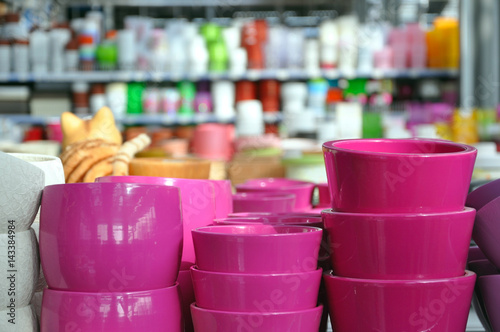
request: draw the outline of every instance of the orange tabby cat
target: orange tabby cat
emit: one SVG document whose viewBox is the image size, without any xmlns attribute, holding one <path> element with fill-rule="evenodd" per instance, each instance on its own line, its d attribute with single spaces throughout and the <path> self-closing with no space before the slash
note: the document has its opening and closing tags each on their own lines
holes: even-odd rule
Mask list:
<svg viewBox="0 0 500 332">
<path fill-rule="evenodd" d="M 122 144 L 122 136 L 119 130 L 117 129 L 112 111 L 107 107 L 103 107 L 96 113 L 92 119 L 86 120 L 81 119 L 72 113 L 68 112 L 64 112 L 61 116 L 61 126 L 63 133 L 63 138 L 62 147 L 63 151 L 69 145 L 76 142 L 91 139 L 99 138 L 111 143 Z"/>
</svg>

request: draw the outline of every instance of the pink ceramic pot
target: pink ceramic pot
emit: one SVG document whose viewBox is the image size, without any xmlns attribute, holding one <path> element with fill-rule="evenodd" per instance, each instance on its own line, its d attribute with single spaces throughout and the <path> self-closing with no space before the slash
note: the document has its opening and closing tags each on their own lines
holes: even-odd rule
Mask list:
<svg viewBox="0 0 500 332">
<path fill-rule="evenodd" d="M 318 254 L 322 237 L 322 230 L 314 227 L 259 225 L 226 226 L 214 226 L 202 227 L 192 231 L 193 238 L 197 261 L 197 265 L 200 270 L 233 273 L 283 273 L 312 271 L 317 269 Z"/>
<path fill-rule="evenodd" d="M 427 331 L 440 332 L 465 331 L 467 322 L 476 275 L 472 272 L 467 271 L 462 277 L 421 280 L 382 280 L 346 278 L 325 274 L 324 277 L 328 294 L 332 327 L 335 332 L 397 331 L 416 332 Z"/>
<path fill-rule="evenodd" d="M 499 331 L 500 329 L 500 275 L 496 274 L 497 275 L 492 275 L 480 276 L 478 279 L 478 284 L 481 295 L 481 298 L 484 304 L 484 309 L 486 312 L 489 323 L 493 331 Z"/>
<path fill-rule="evenodd" d="M 225 218 L 231 213 L 233 213 L 232 187 L 230 180 L 207 180 L 213 185 L 214 189 L 214 196 L 216 197 L 215 202 L 215 218 Z"/>
<path fill-rule="evenodd" d="M 314 208 L 321 209 L 327 209 L 331 207 L 331 198 L 329 188 L 327 183 L 320 183 L 322 184 L 317 184 L 319 200 L 317 206 Z"/>
<path fill-rule="evenodd" d="M 305 272 L 281 274 L 251 274 L 214 272 L 204 271 L 192 266 L 191 271 L 197 307 L 206 309 L 239 312 L 281 312 L 311 309 L 317 305 L 319 287 L 322 273 L 321 269 Z"/>
<path fill-rule="evenodd" d="M 374 279 L 432 279 L 462 276 L 465 269 L 475 214 L 475 209 L 466 208 L 456 212 L 428 214 L 368 214 L 335 212 L 331 210 L 324 210 L 322 215 L 324 219 L 325 228 L 330 237 L 331 260 L 335 274 L 344 277 Z"/>
<path fill-rule="evenodd" d="M 260 212 L 283 213 L 293 211 L 295 202 L 295 195 L 291 194 L 270 192 L 272 193 L 263 192 L 261 193 L 238 193 L 233 195 L 233 209 L 235 213 L 246 212 Z"/>
<path fill-rule="evenodd" d="M 315 185 L 314 183 L 307 182 L 283 178 L 267 178 L 263 179 L 251 179 L 242 184 L 236 186 L 237 192 L 257 192 L 280 193 L 295 194 L 295 203 L 294 212 L 304 212 L 310 210 L 312 207 L 312 198 Z"/>
<path fill-rule="evenodd" d="M 497 197 L 482 207 L 477 213 L 472 236 L 474 240 L 487 259 L 491 261 L 497 268 L 500 268 L 500 245 L 499 241 L 500 235 L 500 225 L 498 222 L 498 216 L 500 212 L 500 197 Z"/>
<path fill-rule="evenodd" d="M 41 320 L 41 332 L 60 332 L 77 331 L 86 332 L 109 331 L 132 332 L 142 331 L 155 332 L 182 332 L 183 328 L 178 285 L 167 288 L 139 292 L 115 293 L 86 293 L 62 291 L 46 289 L 43 296 Z"/>
<path fill-rule="evenodd" d="M 180 179 L 144 176 L 111 176 L 109 177 L 102 177 L 95 180 L 98 182 L 111 182 L 134 183 L 145 183 L 168 186 L 174 186 L 179 188 L 182 200 L 182 211 L 184 234 L 184 242 L 182 256 L 182 265 L 189 267 L 195 263 L 195 255 L 192 242 L 191 230 L 202 226 L 211 225 L 215 217 L 215 206 L 214 189 L 213 185 L 210 181 L 206 180 Z"/>
<path fill-rule="evenodd" d="M 181 297 L 182 310 L 184 325 L 185 325 L 184 332 L 190 332 L 194 331 L 194 329 L 191 316 L 190 305 L 195 302 L 195 297 L 190 269 L 185 270 L 179 270 L 178 281 Z"/>
<path fill-rule="evenodd" d="M 175 284 L 180 264 L 183 239 L 182 221 L 179 188 L 142 184 L 112 183 L 77 183 L 46 186 L 42 198 L 40 232 L 39 236 L 41 262 L 47 284 L 53 289 L 89 292 L 107 292 L 138 291 L 168 287 Z"/>
<path fill-rule="evenodd" d="M 323 144 L 325 162 L 333 209 L 340 212 L 365 213 L 431 213 L 463 210 L 473 170 L 477 150 L 470 146 L 442 140 L 418 139 L 353 139 L 327 142 Z"/>
<path fill-rule="evenodd" d="M 470 246 L 467 260 L 468 262 L 473 261 L 487 259 L 483 252 L 480 250 L 478 246 Z"/>
<path fill-rule="evenodd" d="M 207 332 L 222 331 L 227 332 L 231 331 L 274 332 L 318 332 L 322 311 L 322 306 L 307 310 L 277 313 L 275 312 L 268 312 L 238 313 L 227 311 L 219 311 L 203 309 L 191 304 L 191 310 L 195 332 Z"/>
<path fill-rule="evenodd" d="M 500 179 L 495 180 L 485 184 L 476 189 L 467 195 L 466 206 L 474 208 L 477 210 L 479 210 L 487 204 L 496 198 L 500 196 Z"/>
</svg>

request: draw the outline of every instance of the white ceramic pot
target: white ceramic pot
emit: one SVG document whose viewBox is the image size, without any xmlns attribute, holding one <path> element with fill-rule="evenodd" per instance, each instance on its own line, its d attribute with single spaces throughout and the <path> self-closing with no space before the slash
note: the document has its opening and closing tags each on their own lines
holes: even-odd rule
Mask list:
<svg viewBox="0 0 500 332">
<path fill-rule="evenodd" d="M 39 277 L 37 283 L 36 282 L 35 292 L 39 292 L 48 287 L 47 283 L 46 282 L 41 264 L 40 263 L 39 272 Z M 35 232 L 37 241 L 37 247 L 38 249 L 39 239 L 39 235 L 40 223 L 33 223 L 32 228 Z"/>
<path fill-rule="evenodd" d="M 21 308 L 30 304 L 31 299 L 34 293 L 36 284 L 39 276 L 39 268 L 40 264 L 35 233 L 32 228 L 26 231 L 17 233 L 13 236 L 6 234 L 0 234 L 0 308 L 7 308 L 13 302 L 16 308 Z M 12 245 L 14 242 L 14 249 Z"/>
<path fill-rule="evenodd" d="M 13 310 L 4 310 L 0 311 L 0 331 L 5 332 L 36 332 L 39 330 L 38 325 L 38 320 L 34 310 L 31 305 L 29 305 Z M 15 324 L 11 323 L 15 321 Z"/>
<path fill-rule="evenodd" d="M 45 178 L 44 171 L 37 167 L 25 161 L 0 151 L 0 234 L 6 234 L 10 228 L 15 227 L 16 234 L 29 229 L 34 220 L 39 208 L 42 193 L 45 183 Z"/>
<path fill-rule="evenodd" d="M 10 153 L 10 155 L 22 160 L 26 161 L 35 166 L 39 168 L 44 172 L 45 176 L 45 186 L 57 184 L 65 184 L 65 176 L 63 166 L 61 160 L 57 157 L 52 156 L 35 154 L 17 153 Z M 39 222 L 39 213 L 37 213 L 34 222 L 37 223 Z"/>
<path fill-rule="evenodd" d="M 43 295 L 43 289 L 42 291 L 36 292 L 35 292 L 31 301 L 31 306 L 36 315 L 38 322 L 40 322 L 41 316 L 42 305 Z"/>
</svg>

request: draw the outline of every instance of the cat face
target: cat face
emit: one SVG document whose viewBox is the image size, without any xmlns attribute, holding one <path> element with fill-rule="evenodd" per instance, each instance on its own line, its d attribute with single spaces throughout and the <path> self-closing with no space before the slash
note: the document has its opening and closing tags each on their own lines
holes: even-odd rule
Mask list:
<svg viewBox="0 0 500 332">
<path fill-rule="evenodd" d="M 61 126 L 63 133 L 62 149 L 71 144 L 83 140 L 99 138 L 109 142 L 121 145 L 122 143 L 122 136 L 115 124 L 115 120 L 111 110 L 107 107 L 103 107 L 96 113 L 92 119 L 86 120 L 81 119 L 72 113 L 68 112 L 64 112 L 61 116 Z"/>
</svg>

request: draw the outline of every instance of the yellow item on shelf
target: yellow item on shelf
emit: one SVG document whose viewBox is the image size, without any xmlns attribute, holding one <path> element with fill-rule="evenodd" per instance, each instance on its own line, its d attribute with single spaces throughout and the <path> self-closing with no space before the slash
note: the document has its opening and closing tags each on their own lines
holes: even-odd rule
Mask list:
<svg viewBox="0 0 500 332">
<path fill-rule="evenodd" d="M 453 138 L 454 141 L 466 144 L 476 144 L 479 140 L 477 129 L 477 125 L 476 116 L 475 112 L 462 112 L 458 109 L 454 111 L 453 118 L 452 126 Z"/>
</svg>

